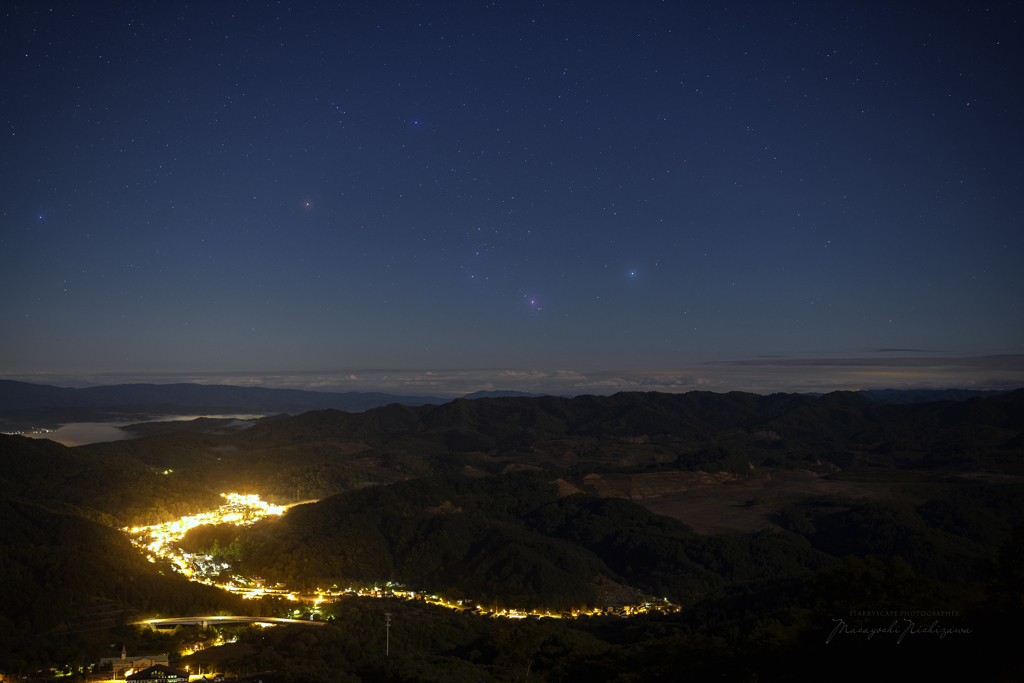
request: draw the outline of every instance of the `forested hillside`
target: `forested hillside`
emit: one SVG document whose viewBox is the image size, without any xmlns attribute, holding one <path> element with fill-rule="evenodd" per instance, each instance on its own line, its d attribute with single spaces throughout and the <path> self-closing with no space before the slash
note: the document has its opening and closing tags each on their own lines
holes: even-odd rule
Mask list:
<svg viewBox="0 0 1024 683">
<path fill-rule="evenodd" d="M 79 654 L 89 647 L 81 634 L 99 626 L 130 622 L 145 612 L 178 615 L 209 613 L 247 613 L 242 600 L 221 590 L 193 583 L 172 571 L 169 564 L 147 562 L 120 531 L 82 516 L 79 509 L 38 503 L 0 494 L 0 663 L 6 670 L 24 671 L 67 656 L 88 664 L 89 657 Z M 116 605 L 116 611 L 99 614 L 98 602 Z"/>
<path fill-rule="evenodd" d="M 471 471 L 495 474 L 514 464 L 580 472 L 727 471 L 743 477 L 756 467 L 810 470 L 824 474 L 837 470 L 874 471 L 892 470 L 959 471 L 983 468 L 1024 475 L 1024 389 L 994 397 L 904 405 L 879 404 L 852 392 L 838 392 L 818 398 L 795 394 L 758 395 L 693 392 L 687 394 L 625 393 L 607 397 L 583 396 L 572 399 L 553 397 L 458 400 L 439 406 L 408 407 L 397 404 L 360 413 L 326 410 L 262 422 L 241 432 L 220 435 L 182 432 L 86 446 L 83 450 L 103 456 L 132 458 L 161 471 L 173 468 L 176 477 L 220 491 L 245 489 L 286 501 L 323 497 L 361 485 L 429 475 L 456 476 Z"/>
<path fill-rule="evenodd" d="M 709 675 L 719 667 L 747 679 L 763 677 L 765 665 L 816 645 L 835 616 L 880 605 L 957 612 L 953 625 L 988 630 L 1020 601 L 1013 560 L 1024 537 L 1024 390 L 997 396 L 905 405 L 880 404 L 859 395 L 621 394 L 609 397 L 499 397 L 415 407 L 393 405 L 356 414 L 327 409 L 271 420 L 226 435 L 185 430 L 77 448 L 14 436 L 0 436 L 0 498 L 2 518 L 0 666 L 22 668 L 71 659 L 93 647 L 67 627 L 88 619 L 90 606 L 108 600 L 120 614 L 230 610 L 290 613 L 291 606 L 267 600 L 250 604 L 173 576 L 169 566 L 145 562 L 115 527 L 163 521 L 217 506 L 222 492 L 256 493 L 279 502 L 321 499 L 250 527 L 200 526 L 182 541 L 189 550 L 211 553 L 240 573 L 299 588 L 399 583 L 490 608 L 513 607 L 558 611 L 609 604 L 612 585 L 618 600 L 669 599 L 681 613 L 509 626 L 473 615 L 428 618 L 449 626 L 407 637 L 424 649 L 409 653 L 396 680 L 458 680 L 512 680 L 518 662 L 532 661 L 536 675 L 549 680 L 669 680 L 678 666 Z M 291 663 L 300 641 L 281 635 L 249 665 L 270 661 L 297 681 L 379 676 L 378 661 L 356 648 L 366 637 L 343 630 L 377 613 L 339 603 L 323 611 L 336 622 L 307 645 L 324 653 L 321 665 Z M 698 533 L 682 520 L 689 511 L 656 514 L 651 505 L 676 496 L 686 501 L 717 500 L 713 513 L 753 520 L 750 533 Z M 426 620 L 419 608 L 397 605 L 395 613 Z M 859 617 L 849 622 L 866 628 L 876 622 Z"/>
<path fill-rule="evenodd" d="M 420 479 L 341 494 L 312 505 L 297 507 L 279 520 L 268 520 L 238 534 L 239 567 L 272 581 L 314 587 L 334 584 L 355 585 L 391 580 L 458 597 L 466 597 L 489 607 L 546 607 L 561 611 L 599 604 L 590 584 L 598 573 L 679 603 L 689 601 L 728 584 L 806 575 L 833 565 L 835 559 L 814 549 L 796 535 L 770 532 L 749 536 L 703 537 L 673 519 L 656 515 L 631 502 L 576 494 L 559 500 L 557 487 L 538 472 L 521 472 L 494 478 L 454 481 Z"/>
</svg>

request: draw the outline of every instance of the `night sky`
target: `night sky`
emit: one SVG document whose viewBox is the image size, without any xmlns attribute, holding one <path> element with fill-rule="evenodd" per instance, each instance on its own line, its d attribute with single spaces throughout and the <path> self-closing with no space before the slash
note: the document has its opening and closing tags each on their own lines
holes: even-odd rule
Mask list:
<svg viewBox="0 0 1024 683">
<path fill-rule="evenodd" d="M 1024 384 L 1024 359 L 1023 5 L 1007 2 L 884 6 L 880 3 L 525 3 L 101 3 L 102 6 L 5 2 L 0 13 L 0 377 L 61 384 L 189 381 L 441 394 L 488 389 L 609 393 L 623 388 L 797 390 L 899 386 L 1009 387 Z"/>
</svg>

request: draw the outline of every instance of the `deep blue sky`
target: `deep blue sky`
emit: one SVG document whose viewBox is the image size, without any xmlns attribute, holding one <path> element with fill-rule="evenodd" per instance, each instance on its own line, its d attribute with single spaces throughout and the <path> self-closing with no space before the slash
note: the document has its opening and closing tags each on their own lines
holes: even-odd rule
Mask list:
<svg viewBox="0 0 1024 683">
<path fill-rule="evenodd" d="M 784 358 L 886 358 L 1020 354 L 1024 345 L 1024 190 L 1021 177 L 1024 10 L 1018 2 L 900 5 L 837 3 L 592 3 L 130 3 L 98 9 L 80 4 L 6 4 L 0 15 L 0 304 L 0 375 L 11 376 L 212 378 L 295 374 L 290 385 L 339 388 L 368 377 L 367 368 L 446 372 L 485 369 L 491 378 L 463 388 L 524 388 L 522 373 L 669 372 L 714 361 Z"/>
</svg>

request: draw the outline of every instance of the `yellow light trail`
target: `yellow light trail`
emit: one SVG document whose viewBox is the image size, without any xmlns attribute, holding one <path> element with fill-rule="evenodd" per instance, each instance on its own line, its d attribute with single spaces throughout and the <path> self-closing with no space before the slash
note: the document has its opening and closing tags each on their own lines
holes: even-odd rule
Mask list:
<svg viewBox="0 0 1024 683">
<path fill-rule="evenodd" d="M 239 526 L 247 526 L 267 517 L 282 515 L 288 506 L 278 506 L 263 501 L 255 494 L 246 495 L 230 493 L 222 495 L 226 502 L 216 510 L 185 517 L 162 524 L 124 529 L 133 544 L 142 551 L 151 563 L 160 558 L 171 563 L 174 568 L 192 581 L 214 586 L 234 593 L 245 599 L 258 599 L 266 596 L 283 598 L 295 602 L 312 604 L 314 611 L 324 602 L 336 600 L 344 596 L 352 596 L 417 600 L 451 609 L 484 613 L 482 606 L 447 601 L 439 596 L 416 591 L 400 589 L 389 583 L 386 589 L 361 587 L 336 590 L 319 590 L 305 593 L 288 589 L 280 584 L 276 587 L 267 588 L 257 579 L 235 575 L 230 582 L 217 582 L 195 570 L 198 563 L 212 564 L 212 557 L 191 555 L 181 550 L 178 544 L 189 530 L 205 524 L 229 524 Z M 494 617 L 521 619 L 532 617 L 569 618 L 607 614 L 609 610 L 598 609 L 575 609 L 562 613 L 557 612 L 510 609 L 497 609 L 486 613 Z M 659 598 L 638 605 L 621 607 L 617 612 L 620 616 L 630 616 L 657 611 L 667 612 L 678 611 L 679 607 Z"/>
</svg>

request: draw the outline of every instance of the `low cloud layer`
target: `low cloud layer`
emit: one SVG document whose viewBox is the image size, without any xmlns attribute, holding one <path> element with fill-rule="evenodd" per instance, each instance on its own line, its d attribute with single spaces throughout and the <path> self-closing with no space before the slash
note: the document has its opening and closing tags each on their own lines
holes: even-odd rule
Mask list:
<svg viewBox="0 0 1024 683">
<path fill-rule="evenodd" d="M 820 392 L 882 388 L 915 389 L 966 388 L 984 390 L 1024 387 L 1024 354 L 959 358 L 868 358 L 826 359 L 764 358 L 699 364 L 675 369 L 633 369 L 592 371 L 482 368 L 468 369 L 386 369 L 204 373 L 106 373 L 83 376 L 63 376 L 39 374 L 0 375 L 1 378 L 66 386 L 81 386 L 89 384 L 156 383 L 185 382 L 324 391 L 353 391 L 436 396 L 450 398 L 482 390 L 515 390 L 536 393 L 569 394 L 610 394 L 622 391 L 657 391 L 678 393 L 695 390 L 722 392 L 738 390 L 765 394 L 777 392 Z"/>
<path fill-rule="evenodd" d="M 115 424 L 92 423 L 69 423 L 49 432 L 38 434 L 33 433 L 23 434 L 29 438 L 46 439 L 60 443 L 66 446 L 76 446 L 94 443 L 129 439 L 132 436 Z"/>
</svg>

